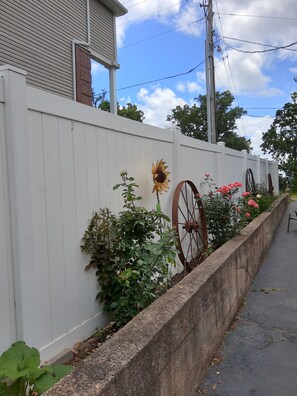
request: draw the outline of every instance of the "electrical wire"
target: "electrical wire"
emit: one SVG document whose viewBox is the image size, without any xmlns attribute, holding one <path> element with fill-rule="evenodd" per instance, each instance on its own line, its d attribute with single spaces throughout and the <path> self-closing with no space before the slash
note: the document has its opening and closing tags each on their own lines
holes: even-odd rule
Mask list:
<svg viewBox="0 0 297 396">
<path fill-rule="evenodd" d="M 225 13 L 220 13 L 220 15 L 233 16 L 246 17 L 259 18 L 276 19 L 294 20 L 297 20 L 297 17 L 288 17 L 276 16 L 272 16 L 254 15 L 243 14 Z"/>
<path fill-rule="evenodd" d="M 203 59 L 200 63 L 186 72 L 184 72 L 177 74 L 161 78 L 148 81 L 120 88 L 117 89 L 117 91 L 119 91 L 123 90 L 140 86 L 145 85 L 152 83 L 174 78 L 189 74 L 193 72 L 194 71 L 205 62 L 205 59 Z M 97 97 L 101 94 L 95 94 L 92 96 Z"/>
<path fill-rule="evenodd" d="M 247 51 L 249 50 L 242 50 L 238 48 L 232 46 L 228 44 L 221 38 L 225 45 L 234 50 L 241 53 L 250 53 L 248 54 L 255 53 L 262 53 L 271 52 L 283 49 L 287 49 L 292 46 L 297 44 L 297 42 L 294 42 L 290 44 L 283 46 L 278 46 L 276 47 L 263 50 Z"/>
<path fill-rule="evenodd" d="M 245 40 L 231 37 L 225 36 L 223 36 L 222 39 L 227 39 L 242 42 L 252 44 L 264 46 L 270 47 L 276 49 L 280 49 L 280 47 L 273 45 L 260 43 L 252 41 Z M 297 52 L 297 49 L 287 48 L 281 48 L 283 49 L 290 50 L 288 51 L 293 51 Z"/>
<path fill-rule="evenodd" d="M 149 0 L 143 0 L 139 2 L 130 6 L 129 5 L 129 9 L 130 9 L 138 5 L 148 1 Z"/>
<path fill-rule="evenodd" d="M 133 43 L 128 44 L 124 46 L 118 48 L 118 50 L 133 46 L 150 40 L 161 36 L 178 30 L 183 29 L 183 28 L 199 22 L 203 20 L 205 18 L 203 17 L 201 18 L 196 20 L 190 23 L 173 29 L 160 33 L 156 35 L 151 36 Z"/>
</svg>

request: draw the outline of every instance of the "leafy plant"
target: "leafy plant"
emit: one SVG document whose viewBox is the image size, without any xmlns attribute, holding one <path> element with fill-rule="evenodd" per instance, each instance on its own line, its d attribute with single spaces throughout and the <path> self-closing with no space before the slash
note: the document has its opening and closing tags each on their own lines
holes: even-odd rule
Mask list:
<svg viewBox="0 0 297 396">
<path fill-rule="evenodd" d="M 22 341 L 17 341 L 10 348 L 1 355 L 0 360 L 0 395 L 3 396 L 38 396 L 47 390 L 63 377 L 71 371 L 72 367 L 64 365 L 50 366 L 39 367 L 40 363 L 40 355 L 37 349 L 29 347 Z"/>
<path fill-rule="evenodd" d="M 122 188 L 122 194 L 124 202 L 123 209 L 118 216 L 113 215 L 107 208 L 95 212 L 87 230 L 83 236 L 81 248 L 84 253 L 90 256 L 91 260 L 87 268 L 93 267 L 97 269 L 96 274 L 102 290 L 96 295 L 104 305 L 104 309 L 113 313 L 117 327 L 122 326 L 153 301 L 166 290 L 170 276 L 169 271 L 169 264 L 174 264 L 176 252 L 176 242 L 175 231 L 168 226 L 169 218 L 159 210 L 148 210 L 141 206 L 136 206 L 136 202 L 142 199 L 134 193 L 138 186 L 134 181 L 134 177 L 128 177 L 127 172 L 121 172 L 123 182 L 115 186 L 114 189 Z"/>
</svg>

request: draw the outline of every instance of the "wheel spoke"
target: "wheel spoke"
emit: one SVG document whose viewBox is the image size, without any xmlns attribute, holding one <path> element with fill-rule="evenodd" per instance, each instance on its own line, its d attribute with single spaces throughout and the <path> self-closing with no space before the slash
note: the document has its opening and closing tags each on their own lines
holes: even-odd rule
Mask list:
<svg viewBox="0 0 297 396">
<path fill-rule="evenodd" d="M 179 205 L 178 208 L 186 223 L 187 221 L 187 219 L 184 214 L 181 208 L 180 207 Z"/>
</svg>

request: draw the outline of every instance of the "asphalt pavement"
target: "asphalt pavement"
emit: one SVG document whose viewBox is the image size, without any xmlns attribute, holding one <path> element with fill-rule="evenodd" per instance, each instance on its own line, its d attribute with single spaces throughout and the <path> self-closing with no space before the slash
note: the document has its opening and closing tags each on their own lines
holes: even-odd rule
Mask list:
<svg viewBox="0 0 297 396">
<path fill-rule="evenodd" d="M 261 267 L 234 321 L 230 327 L 199 388 L 196 395 L 227 396 L 297 396 L 297 221 L 291 221 L 289 234 L 287 231 L 288 213 L 297 209 L 297 200 L 290 202 L 289 207 L 280 224 Z"/>
</svg>

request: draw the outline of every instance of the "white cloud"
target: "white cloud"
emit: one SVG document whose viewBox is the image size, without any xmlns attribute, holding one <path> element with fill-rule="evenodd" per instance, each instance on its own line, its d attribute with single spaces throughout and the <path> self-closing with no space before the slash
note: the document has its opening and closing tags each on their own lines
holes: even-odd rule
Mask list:
<svg viewBox="0 0 297 396">
<path fill-rule="evenodd" d="M 188 83 L 187 84 L 188 92 L 191 93 L 200 91 L 202 89 L 201 86 L 200 86 L 195 82 L 190 82 Z"/>
<path fill-rule="evenodd" d="M 182 82 L 178 82 L 176 86 L 176 89 L 180 92 L 185 92 L 186 90 L 186 85 Z"/>
<path fill-rule="evenodd" d="M 176 1 L 173 5 L 171 0 L 155 0 L 153 1 L 145 1 L 139 2 L 135 4 L 127 4 L 126 7 L 128 9 L 128 13 L 124 16 L 120 18 L 117 18 L 117 36 L 118 46 L 120 47 L 123 45 L 126 31 L 132 24 L 140 23 L 148 19 L 156 19 L 163 23 L 169 16 L 176 15 L 179 11 L 182 0 Z"/>
<path fill-rule="evenodd" d="M 292 73 L 296 74 L 297 72 L 297 67 L 295 68 L 289 68 L 289 71 Z"/>
<path fill-rule="evenodd" d="M 125 35 L 128 28 L 134 24 L 142 22 L 149 19 L 153 19 L 163 24 L 171 27 L 171 29 L 177 29 L 182 32 L 189 35 L 197 36 L 201 35 L 204 25 L 203 21 L 199 22 L 196 21 L 202 17 L 202 11 L 200 7 L 199 0 L 193 0 L 190 2 L 186 2 L 182 0 L 178 0 L 174 2 L 171 0 L 156 0 L 152 1 L 144 1 L 133 4 L 127 4 L 128 13 L 124 16 L 120 18 L 117 18 L 117 37 L 118 47 L 122 47 L 124 44 Z"/>
<path fill-rule="evenodd" d="M 286 45 L 296 41 L 296 20 L 293 18 L 297 16 L 296 0 L 265 0 L 261 1 L 255 0 L 247 0 L 243 1 L 233 0 L 217 0 L 218 7 L 220 12 L 225 14 L 220 16 L 221 22 L 218 27 L 223 27 L 223 35 L 245 40 L 278 46 Z M 274 57 L 278 57 L 282 58 L 286 57 L 297 58 L 297 53 L 288 50 L 269 52 Z M 232 42 L 233 46 L 250 50 L 260 50 L 264 48 L 255 45 L 237 42 Z M 243 16 L 230 16 L 230 14 L 239 14 Z M 213 10 L 217 12 L 216 5 Z M 266 18 L 270 16 L 274 18 Z"/>
<path fill-rule="evenodd" d="M 196 93 L 202 90 L 202 88 L 197 82 L 193 81 L 192 82 L 188 81 L 189 82 L 178 82 L 176 85 L 176 87 L 177 91 L 181 92 Z"/>
<path fill-rule="evenodd" d="M 253 154 L 257 155 L 261 155 L 261 157 L 268 158 L 272 158 L 268 155 L 264 155 L 260 147 L 262 143 L 262 136 L 263 132 L 267 132 L 270 127 L 272 123 L 274 118 L 269 116 L 263 117 L 259 117 L 243 116 L 241 121 L 237 119 L 238 134 L 247 138 L 251 139 L 251 145 L 253 149 Z"/>
<path fill-rule="evenodd" d="M 174 21 L 174 25 L 182 31 L 187 34 L 194 36 L 200 36 L 202 32 L 205 24 L 201 21 L 197 21 L 201 19 L 201 11 L 199 1 L 195 0 L 194 1 L 187 3 L 185 7 L 181 9 L 179 13 L 175 15 Z"/>
<path fill-rule="evenodd" d="M 178 105 L 182 106 L 186 104 L 186 103 L 183 99 L 176 96 L 175 92 L 168 88 L 164 88 L 154 87 L 152 92 L 146 89 L 142 88 L 137 95 L 138 101 L 137 105 L 144 113 L 145 118 L 144 122 L 148 124 L 165 128 L 172 125 L 171 123 L 166 121 L 166 115 L 171 114 L 171 110 L 178 106 Z"/>
<path fill-rule="evenodd" d="M 216 31 L 221 38 L 220 44 L 225 65 L 222 60 L 216 62 L 218 87 L 233 90 L 233 79 L 237 94 L 264 96 L 275 96 L 283 93 L 275 87 L 268 76 L 274 68 L 277 61 L 286 59 L 293 60 L 297 58 L 297 52 L 289 49 L 257 53 L 238 52 L 227 45 L 242 51 L 253 51 L 271 50 L 273 47 L 257 45 L 251 43 L 260 43 L 272 46 L 284 46 L 296 41 L 296 21 L 297 13 L 296 0 L 265 0 L 261 1 L 255 0 L 240 1 L 236 0 L 217 0 L 214 6 Z M 221 13 L 218 21 L 218 10 Z M 228 76 L 225 74 L 228 69 Z M 251 41 L 249 43 L 243 41 Z M 297 48 L 293 46 L 291 49 Z M 231 74 L 229 69 L 230 64 Z"/>
<path fill-rule="evenodd" d="M 106 71 L 106 68 L 104 66 L 97 62 L 93 60 L 91 60 L 91 71 L 92 75 L 95 75 Z"/>
<path fill-rule="evenodd" d="M 274 96 L 282 94 L 280 90 L 274 87 L 270 87 L 271 78 L 264 74 L 262 70 L 265 58 L 259 54 L 251 54 L 247 55 L 233 50 L 228 50 L 228 60 L 221 61 L 223 60 L 216 59 L 215 65 L 216 75 L 216 84 L 218 89 L 228 89 L 233 91 L 233 84 L 236 88 L 237 94 L 263 96 Z"/>
</svg>

